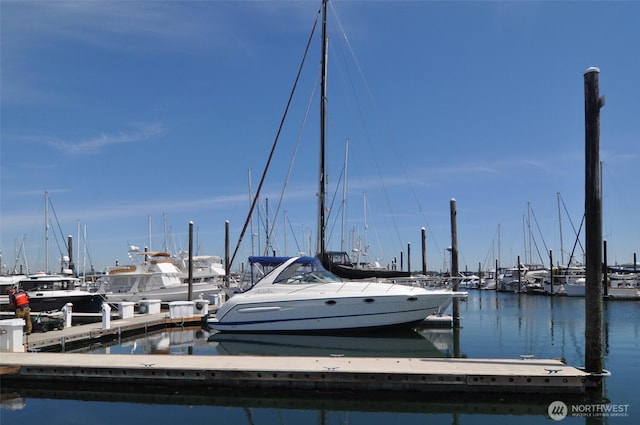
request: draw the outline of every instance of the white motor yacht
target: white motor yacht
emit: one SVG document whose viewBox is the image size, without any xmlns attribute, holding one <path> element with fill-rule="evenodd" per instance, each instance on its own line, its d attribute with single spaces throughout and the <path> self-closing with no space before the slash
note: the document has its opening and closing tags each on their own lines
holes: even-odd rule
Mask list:
<svg viewBox="0 0 640 425">
<path fill-rule="evenodd" d="M 182 271 L 176 266 L 168 253 L 146 251 L 134 253 L 145 257 L 142 263 L 115 267 L 99 279 L 100 286 L 97 292 L 103 295 L 108 302 L 137 302 L 143 300 L 158 299 L 165 303 L 176 301 L 187 301 L 189 285 L 182 280 Z M 192 283 L 192 299 L 201 298 L 206 299 L 220 292 L 220 284 L 215 282 L 202 281 Z"/>
<path fill-rule="evenodd" d="M 342 280 L 325 269 L 316 257 L 291 257 L 274 268 L 246 292 L 234 295 L 219 308 L 215 317 L 208 320 L 209 326 L 218 331 L 243 332 L 296 332 L 329 331 L 375 328 L 414 324 L 423 321 L 428 315 L 446 310 L 454 297 L 467 297 L 467 292 L 454 292 L 446 289 L 430 290 L 424 288 L 399 284 L 364 281 L 350 281 Z M 268 260 L 272 257 L 250 257 L 252 265 L 259 258 Z"/>
<path fill-rule="evenodd" d="M 32 312 L 42 312 L 56 310 L 61 310 L 67 303 L 71 303 L 74 312 L 91 313 L 99 312 L 103 299 L 99 294 L 82 289 L 80 279 L 75 277 L 70 274 L 64 273 L 53 275 L 41 272 L 26 277 L 20 280 L 16 285 L 26 291 L 29 297 L 29 303 Z"/>
</svg>

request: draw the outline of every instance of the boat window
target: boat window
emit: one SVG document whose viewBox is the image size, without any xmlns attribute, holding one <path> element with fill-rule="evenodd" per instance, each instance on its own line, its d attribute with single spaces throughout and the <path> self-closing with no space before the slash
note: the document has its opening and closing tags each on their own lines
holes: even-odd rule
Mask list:
<svg viewBox="0 0 640 425">
<path fill-rule="evenodd" d="M 326 254 L 330 257 L 330 262 L 334 264 L 347 265 L 352 265 L 352 263 L 349 256 L 346 252 L 333 252 Z"/>
<path fill-rule="evenodd" d="M 317 260 L 312 262 L 295 262 L 291 264 L 282 271 L 274 281 L 277 284 L 309 284 L 318 283 L 339 282 L 340 279 L 323 268 Z"/>
</svg>

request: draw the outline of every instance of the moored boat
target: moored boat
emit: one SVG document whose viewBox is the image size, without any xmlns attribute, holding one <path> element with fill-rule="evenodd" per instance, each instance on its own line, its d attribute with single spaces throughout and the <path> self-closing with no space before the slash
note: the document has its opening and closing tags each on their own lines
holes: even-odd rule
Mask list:
<svg viewBox="0 0 640 425">
<path fill-rule="evenodd" d="M 524 277 L 526 273 L 526 267 L 521 264 L 518 266 L 505 269 L 503 273 L 499 278 L 497 288 L 498 291 L 505 292 L 519 292 L 523 291 Z"/>
<path fill-rule="evenodd" d="M 135 251 L 130 254 L 141 255 L 143 259 L 142 263 L 119 266 L 110 269 L 107 274 L 98 279 L 99 285 L 98 291 L 109 303 L 126 302 L 136 302 L 149 299 L 157 299 L 165 303 L 176 301 L 184 301 L 188 299 L 189 284 L 183 280 L 184 273 L 176 266 L 168 253 L 151 251 Z M 191 288 L 192 299 L 200 298 L 207 299 L 220 292 L 220 283 L 205 280 L 192 283 Z"/>
<path fill-rule="evenodd" d="M 383 283 L 367 281 L 344 281 L 323 268 L 319 260 L 313 257 L 293 257 L 276 267 L 246 292 L 234 295 L 218 309 L 215 318 L 209 319 L 209 326 L 216 330 L 226 332 L 300 332 L 339 331 L 409 325 L 421 322 L 430 314 L 443 311 L 451 304 L 453 297 L 465 297 L 466 293 L 447 290 L 431 290 L 399 284 Z M 261 257 L 250 257 L 252 263 L 259 262 Z"/>
<path fill-rule="evenodd" d="M 317 255 L 324 268 L 339 277 L 352 280 L 377 278 L 382 279 L 405 279 L 411 277 L 411 272 L 384 268 L 377 265 L 367 264 L 363 264 L 353 263 L 347 252 L 339 251 L 327 251 Z"/>
<path fill-rule="evenodd" d="M 88 291 L 81 288 L 81 280 L 69 274 L 54 274 L 38 273 L 26 277 L 18 282 L 17 286 L 27 292 L 30 300 L 30 307 L 32 312 L 41 312 L 57 310 L 61 310 L 66 304 L 71 303 L 73 312 L 92 313 L 100 312 L 102 302 L 104 301 L 100 294 Z"/>
<path fill-rule="evenodd" d="M 5 295 L 11 287 L 13 287 L 18 284 L 18 282 L 27 276 L 23 274 L 15 274 L 11 275 L 0 275 L 0 295 Z"/>
<path fill-rule="evenodd" d="M 640 299 L 640 293 L 637 276 L 630 275 L 620 279 L 620 276 L 616 276 L 615 274 L 609 274 L 608 279 L 607 287 L 603 289 L 603 295 L 612 299 Z M 578 278 L 574 282 L 563 285 L 567 296 L 574 297 L 584 297 L 586 292 L 586 278 Z"/>
<path fill-rule="evenodd" d="M 225 275 L 225 269 L 222 260 L 219 256 L 211 255 L 199 255 L 191 257 L 192 267 L 192 282 L 196 283 L 207 282 L 221 282 Z M 181 252 L 174 260 L 174 264 L 181 270 L 181 278 L 184 283 L 188 283 L 188 279 L 189 259 L 187 253 Z"/>
</svg>

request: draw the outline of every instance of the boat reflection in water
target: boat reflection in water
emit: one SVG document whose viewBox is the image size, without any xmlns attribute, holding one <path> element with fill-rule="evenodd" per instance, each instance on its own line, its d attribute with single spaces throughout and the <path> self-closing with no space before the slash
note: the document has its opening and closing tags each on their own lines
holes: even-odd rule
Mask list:
<svg viewBox="0 0 640 425">
<path fill-rule="evenodd" d="M 249 333 L 235 334 L 212 332 L 206 329 L 182 329 L 178 328 L 150 333 L 146 335 L 96 346 L 80 348 L 68 352 L 89 352 L 97 354 L 146 354 L 169 355 L 244 355 L 267 356 L 331 356 L 370 357 L 397 357 L 436 358 L 451 357 L 453 352 L 453 329 L 429 328 L 397 329 L 373 332 L 354 332 L 335 334 L 279 334 Z"/>
<path fill-rule="evenodd" d="M 211 354 L 211 343 L 207 341 L 211 333 L 205 329 L 170 328 L 165 330 L 149 333 L 143 336 L 139 336 L 115 341 L 111 343 L 102 343 L 97 346 L 89 346 L 67 351 L 68 352 L 89 352 L 93 354 L 133 354 L 176 355 Z"/>
<path fill-rule="evenodd" d="M 339 356 L 362 357 L 448 357 L 452 349 L 452 331 L 448 329 L 424 329 L 419 332 L 413 329 L 395 330 L 341 334 L 284 334 L 244 333 L 240 334 L 214 333 L 209 337 L 209 341 L 217 343 L 217 350 L 220 355 L 303 356 Z"/>
</svg>

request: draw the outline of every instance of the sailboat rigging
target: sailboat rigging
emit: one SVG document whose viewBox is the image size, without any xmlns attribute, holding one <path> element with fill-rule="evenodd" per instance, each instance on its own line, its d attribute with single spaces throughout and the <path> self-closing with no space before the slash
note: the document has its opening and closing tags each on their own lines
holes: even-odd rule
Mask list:
<svg viewBox="0 0 640 425">
<path fill-rule="evenodd" d="M 249 257 L 251 271 L 270 269 L 248 291 L 235 294 L 220 307 L 215 318 L 209 319 L 208 324 L 214 329 L 224 332 L 317 332 L 410 325 L 424 320 L 428 315 L 442 311 L 450 305 L 454 297 L 465 297 L 467 293 L 456 293 L 446 289 L 430 290 L 421 287 L 371 281 L 346 282 L 324 268 L 319 258 L 309 257 L 265 257 Z M 326 59 L 326 16 L 327 0 L 322 1 L 322 71 L 320 145 L 320 170 L 318 196 L 318 230 L 317 249 L 320 259 L 325 255 L 325 157 Z M 265 169 L 252 206 L 257 198 L 266 173 Z"/>
<path fill-rule="evenodd" d="M 267 173 L 275 152 L 276 147 L 283 129 L 285 121 L 292 103 L 294 94 L 310 49 L 311 44 L 317 23 L 317 20 L 316 20 L 307 43 L 303 57 L 298 69 L 294 84 L 289 96 L 282 118 L 266 163 L 253 199 L 251 203 L 249 211 L 232 255 L 228 262 L 227 271 L 231 268 L 250 222 L 254 210 L 257 202 L 260 197 L 261 191 L 265 181 Z M 327 1 L 323 0 L 323 4 Z"/>
<path fill-rule="evenodd" d="M 401 277 L 405 278 L 411 276 L 410 271 L 390 270 L 383 267 L 368 267 L 364 265 L 352 263 L 344 247 L 344 240 L 341 241 L 341 251 L 332 252 L 327 249 L 328 237 L 327 233 L 329 208 L 327 201 L 327 125 L 328 89 L 327 84 L 329 39 L 327 33 L 328 0 L 323 0 L 319 11 L 320 19 L 316 18 L 283 115 L 265 167 L 253 197 L 248 215 L 233 253 L 229 262 L 229 268 L 233 264 L 260 196 L 267 172 L 269 168 L 293 99 L 294 94 L 309 52 L 311 43 L 319 21 L 321 22 L 321 51 L 319 121 L 319 167 L 317 177 L 318 186 L 317 193 L 317 225 L 315 254 L 326 268 L 342 277 L 349 278 L 366 278 L 373 277 L 392 278 Z M 330 261 L 336 252 L 342 258 L 338 261 Z M 345 268 L 354 269 L 344 271 Z"/>
</svg>

